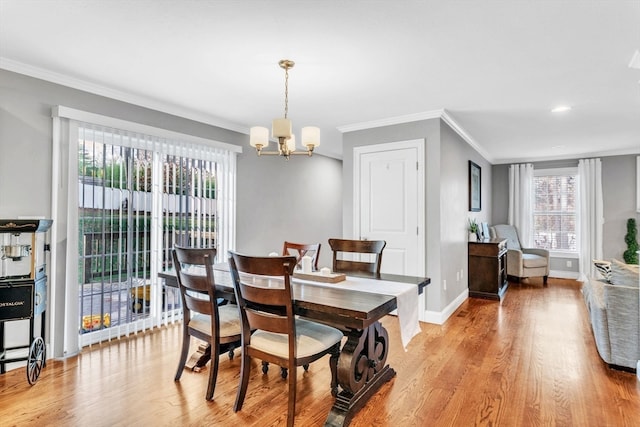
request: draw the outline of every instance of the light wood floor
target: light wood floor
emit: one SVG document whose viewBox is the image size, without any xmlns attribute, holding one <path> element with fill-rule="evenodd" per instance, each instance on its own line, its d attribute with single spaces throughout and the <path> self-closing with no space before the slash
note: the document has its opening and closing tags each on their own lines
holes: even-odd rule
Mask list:
<svg viewBox="0 0 640 427">
<path fill-rule="evenodd" d="M 572 281 L 551 279 L 548 288 L 535 284 L 511 284 L 503 303 L 469 298 L 443 326 L 422 324 L 422 333 L 411 341 L 407 354 L 401 348 L 397 320 L 390 316 L 382 321 L 389 332 L 392 346 L 388 362 L 397 370 L 397 376 L 382 388 L 353 420 L 351 426 L 640 426 L 640 383 L 634 374 L 610 370 L 598 357 L 580 292 L 580 284 Z M 109 345 L 98 346 L 66 361 L 50 361 L 33 387 L 27 384 L 24 367 L 0 376 L 0 425 L 131 426 L 158 426 L 245 425 L 276 426 L 285 424 L 287 406 L 286 383 L 274 368 L 264 377 L 255 363 L 243 411 L 232 413 L 239 373 L 239 358 L 230 361 L 223 355 L 214 402 L 204 401 L 208 371 L 197 373 L 185 371 L 180 382 L 173 381 L 179 349 L 180 328 L 172 326 Z M 308 373 L 299 372 L 296 426 L 322 426 L 332 401 L 328 386 L 328 359 L 313 363 Z"/>
</svg>

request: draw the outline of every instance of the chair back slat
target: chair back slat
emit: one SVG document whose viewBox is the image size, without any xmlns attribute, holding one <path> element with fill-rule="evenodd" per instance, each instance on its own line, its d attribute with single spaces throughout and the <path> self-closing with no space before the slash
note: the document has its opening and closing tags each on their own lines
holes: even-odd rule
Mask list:
<svg viewBox="0 0 640 427">
<path fill-rule="evenodd" d="M 195 292 L 208 294 L 210 283 L 209 279 L 206 274 L 206 268 L 200 268 L 198 274 L 191 273 L 177 266 L 176 270 L 180 269 L 180 278 L 184 287 L 191 291 Z"/>
<path fill-rule="evenodd" d="M 252 330 L 254 329 L 258 329 L 276 333 L 286 334 L 289 332 L 290 324 L 288 317 L 274 314 L 267 314 L 267 312 L 248 308 L 246 310 L 247 319 Z"/>
<path fill-rule="evenodd" d="M 382 258 L 382 253 L 386 245 L 386 241 L 382 240 L 361 240 L 339 239 L 332 238 L 328 240 L 330 246 L 333 252 L 333 271 L 346 273 L 351 272 L 365 272 L 369 273 L 380 274 Z M 342 259 L 343 253 L 360 254 L 369 254 L 374 256 L 374 261 L 370 262 L 364 261 Z"/>
<path fill-rule="evenodd" d="M 205 294 L 199 294 L 199 296 L 193 296 L 185 293 L 183 297 L 183 308 L 186 307 L 190 311 L 203 314 L 209 315 L 213 314 L 210 302 L 208 296 L 205 296 Z M 204 296 L 207 299 L 203 299 Z"/>
</svg>

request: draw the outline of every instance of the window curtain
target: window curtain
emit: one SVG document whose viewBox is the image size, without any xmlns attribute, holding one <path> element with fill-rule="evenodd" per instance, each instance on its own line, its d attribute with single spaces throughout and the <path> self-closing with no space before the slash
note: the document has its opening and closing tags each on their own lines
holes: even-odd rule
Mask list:
<svg viewBox="0 0 640 427">
<path fill-rule="evenodd" d="M 50 279 L 50 303 L 48 308 L 51 333 L 49 337 L 53 357 L 67 357 L 78 353 L 82 345 L 78 332 L 80 328 L 79 302 L 79 269 L 78 254 L 79 242 L 78 211 L 80 195 L 78 185 L 78 141 L 83 132 L 97 132 L 117 139 L 119 145 L 130 147 L 155 153 L 153 162 L 160 166 L 163 157 L 176 156 L 216 163 L 218 170 L 216 177 L 216 243 L 218 254 L 218 262 L 225 261 L 227 250 L 235 248 L 236 155 L 242 150 L 238 146 L 205 139 L 64 107 L 53 107 L 52 190 L 52 217 L 54 221 L 51 238 L 52 244 Z M 151 228 L 161 231 L 151 238 L 150 246 L 151 260 L 151 285 L 159 288 L 157 274 L 161 269 L 162 240 L 161 235 L 163 224 L 161 199 L 155 198 Z M 109 339 L 136 331 L 125 329 L 114 332 L 116 336 L 108 335 Z M 159 322 L 143 325 L 143 329 L 159 326 Z M 154 186 L 161 181 L 157 175 L 151 178 Z M 161 167 L 156 167 L 155 175 L 160 173 Z"/>
<path fill-rule="evenodd" d="M 578 166 L 579 194 L 579 222 L 578 245 L 580 254 L 579 263 L 579 280 L 584 281 L 594 275 L 592 259 L 602 259 L 603 249 L 603 225 L 604 221 L 601 164 L 601 159 L 580 159 Z"/>
<path fill-rule="evenodd" d="M 533 241 L 532 219 L 533 213 L 532 205 L 534 169 L 532 164 L 512 164 L 509 168 L 509 205 L 508 218 L 509 224 L 517 228 L 522 247 L 532 247 Z"/>
</svg>

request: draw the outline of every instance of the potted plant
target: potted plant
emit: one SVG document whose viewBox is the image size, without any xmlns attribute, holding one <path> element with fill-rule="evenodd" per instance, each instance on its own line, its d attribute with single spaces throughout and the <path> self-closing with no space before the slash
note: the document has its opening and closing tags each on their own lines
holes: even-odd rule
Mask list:
<svg viewBox="0 0 640 427">
<path fill-rule="evenodd" d="M 469 237 L 468 235 L 469 241 L 476 242 L 478 239 L 479 226 L 475 218 L 473 219 L 469 219 L 468 221 L 469 225 L 468 227 Z"/>
<path fill-rule="evenodd" d="M 636 222 L 634 218 L 629 218 L 627 222 L 627 233 L 625 236 L 625 241 L 627 245 L 627 250 L 623 254 L 624 259 L 627 264 L 638 264 L 639 262 L 638 253 L 636 252 L 640 249 L 637 239 L 637 233 Z"/>
</svg>

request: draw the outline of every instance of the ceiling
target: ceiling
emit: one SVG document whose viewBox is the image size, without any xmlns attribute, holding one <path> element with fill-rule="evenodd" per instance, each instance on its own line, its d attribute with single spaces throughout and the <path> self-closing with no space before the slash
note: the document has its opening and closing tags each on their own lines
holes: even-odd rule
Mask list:
<svg viewBox="0 0 640 427">
<path fill-rule="evenodd" d="M 629 66 L 640 45 L 640 0 L 474 1 L 435 0 L 431 1 L 287 1 L 91 0 L 0 0 L 0 68 L 13 71 L 242 132 L 255 125 L 270 126 L 271 120 L 284 114 L 284 72 L 277 64 L 283 57 L 296 61 L 289 78 L 289 114 L 297 134 L 303 125 L 320 126 L 323 141 L 316 151 L 332 157 L 342 158 L 342 132 L 442 116 L 493 164 L 617 154 L 640 153 L 640 70 Z M 572 110 L 561 114 L 549 112 L 559 104 L 571 105 Z"/>
</svg>

